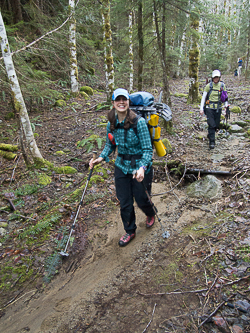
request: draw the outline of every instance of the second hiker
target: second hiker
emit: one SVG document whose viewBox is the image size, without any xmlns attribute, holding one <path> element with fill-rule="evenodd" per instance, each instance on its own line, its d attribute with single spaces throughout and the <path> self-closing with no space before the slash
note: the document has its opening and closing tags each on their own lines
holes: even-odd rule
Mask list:
<svg viewBox="0 0 250 333">
<path fill-rule="evenodd" d="M 152 227 L 155 221 L 155 213 L 146 193 L 142 182 L 144 182 L 149 193 L 151 192 L 152 179 L 153 175 L 152 164 L 152 158 L 153 150 L 150 136 L 146 122 L 143 117 L 138 118 L 136 114 L 129 109 L 129 95 L 127 90 L 119 88 L 115 90 L 112 96 L 113 109 L 108 114 L 108 121 L 105 147 L 98 158 L 89 162 L 90 168 L 104 160 L 108 163 L 109 159 L 108 157 L 117 147 L 118 152 L 115 164 L 115 179 L 116 193 L 117 197 L 120 202 L 120 211 L 123 224 L 126 233 L 119 239 L 119 246 L 125 246 L 135 237 L 136 231 L 136 220 L 134 206 L 134 198 L 139 208 L 143 211 L 146 216 L 145 226 L 148 228 Z M 136 134 L 134 129 L 136 125 Z"/>
<path fill-rule="evenodd" d="M 222 103 L 224 103 L 225 109 L 228 105 L 227 96 L 225 84 L 221 80 L 221 74 L 219 70 L 214 70 L 212 73 L 212 81 L 206 85 L 203 94 L 200 107 L 200 115 L 204 115 L 204 112 L 207 118 L 208 130 L 209 148 L 212 149 L 215 147 L 215 133 L 219 128 L 222 110 Z"/>
</svg>

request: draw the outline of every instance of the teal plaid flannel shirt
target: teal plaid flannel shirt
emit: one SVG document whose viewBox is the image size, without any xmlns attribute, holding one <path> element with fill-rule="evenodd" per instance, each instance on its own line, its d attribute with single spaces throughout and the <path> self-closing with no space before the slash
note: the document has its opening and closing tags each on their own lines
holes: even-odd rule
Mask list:
<svg viewBox="0 0 250 333">
<path fill-rule="evenodd" d="M 110 122 L 108 122 L 107 126 L 106 143 L 104 149 L 100 155 L 106 162 L 110 162 L 108 156 L 118 148 L 118 154 L 142 155 L 141 159 L 136 160 L 136 166 L 131 168 L 131 161 L 127 160 L 122 160 L 122 158 L 117 155 L 116 159 L 115 164 L 118 168 L 122 170 L 124 174 L 132 174 L 133 170 L 138 170 L 142 166 L 146 166 L 147 168 L 146 174 L 148 172 L 152 164 L 153 149 L 152 147 L 150 135 L 146 122 L 144 118 L 140 117 L 137 123 L 137 136 L 134 131 L 133 128 L 129 128 L 127 131 L 126 143 L 124 136 L 125 130 L 122 128 L 116 128 L 113 133 L 115 139 L 116 145 L 113 145 L 108 138 L 108 134 L 111 133 L 110 128 Z M 116 119 L 116 125 L 120 122 Z M 122 125 L 123 125 L 125 120 L 123 120 Z"/>
</svg>

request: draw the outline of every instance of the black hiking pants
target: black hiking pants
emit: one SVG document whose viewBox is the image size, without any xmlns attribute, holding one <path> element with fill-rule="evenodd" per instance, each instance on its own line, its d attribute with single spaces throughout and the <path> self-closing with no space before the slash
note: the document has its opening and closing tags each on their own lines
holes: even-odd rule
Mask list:
<svg viewBox="0 0 250 333">
<path fill-rule="evenodd" d="M 150 202 L 147 196 L 142 182 L 138 182 L 135 178 L 134 180 L 132 174 L 124 174 L 119 168 L 115 166 L 115 179 L 116 193 L 117 197 L 120 202 L 120 210 L 121 216 L 126 233 L 131 234 L 136 230 L 136 221 L 134 207 L 134 198 L 139 208 L 147 215 L 151 217 L 155 215 L 154 211 Z M 144 182 L 148 191 L 150 196 L 151 190 L 153 174 L 152 166 L 150 170 L 144 177 Z"/>
<path fill-rule="evenodd" d="M 209 142 L 215 144 L 215 133 L 218 128 L 219 130 L 220 121 L 221 117 L 221 113 L 222 109 L 220 107 L 217 111 L 217 109 L 210 108 L 206 108 L 206 113 L 208 128 L 208 134 Z"/>
</svg>

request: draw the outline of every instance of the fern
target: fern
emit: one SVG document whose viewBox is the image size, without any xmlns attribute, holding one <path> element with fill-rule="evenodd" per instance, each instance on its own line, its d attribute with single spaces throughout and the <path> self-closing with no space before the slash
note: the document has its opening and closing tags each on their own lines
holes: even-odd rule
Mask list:
<svg viewBox="0 0 250 333">
<path fill-rule="evenodd" d="M 77 145 L 79 147 L 84 147 L 86 144 L 87 153 L 91 151 L 95 146 L 96 144 L 99 150 L 100 148 L 101 150 L 103 139 L 101 138 L 97 135 L 93 134 L 88 138 L 86 138 L 78 142 Z"/>
<path fill-rule="evenodd" d="M 62 259 L 60 254 L 56 252 L 55 252 L 50 256 L 48 257 L 45 263 L 45 272 L 44 281 L 47 283 L 49 283 L 54 276 L 55 275 L 58 273 L 58 270 L 62 263 Z"/>
</svg>

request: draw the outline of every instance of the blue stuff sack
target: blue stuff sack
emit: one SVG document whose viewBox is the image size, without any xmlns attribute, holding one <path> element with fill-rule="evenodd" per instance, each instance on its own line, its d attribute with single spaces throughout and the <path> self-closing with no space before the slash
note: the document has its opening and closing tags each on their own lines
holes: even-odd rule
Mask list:
<svg viewBox="0 0 250 333">
<path fill-rule="evenodd" d="M 228 96 L 227 91 L 222 90 L 220 98 L 222 103 L 223 103 L 228 100 Z"/>
<path fill-rule="evenodd" d="M 154 102 L 154 97 L 151 93 L 142 91 L 143 92 L 136 92 L 129 95 L 130 99 L 130 104 L 136 106 L 149 106 L 153 104 Z"/>
</svg>

